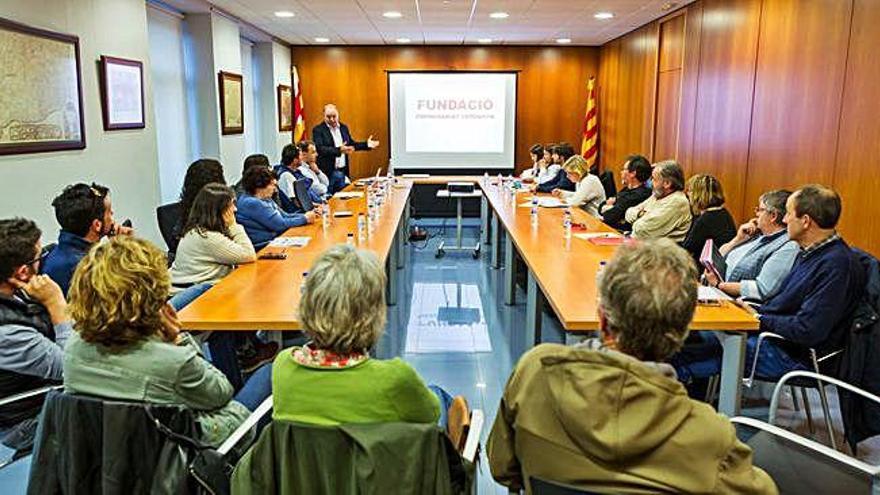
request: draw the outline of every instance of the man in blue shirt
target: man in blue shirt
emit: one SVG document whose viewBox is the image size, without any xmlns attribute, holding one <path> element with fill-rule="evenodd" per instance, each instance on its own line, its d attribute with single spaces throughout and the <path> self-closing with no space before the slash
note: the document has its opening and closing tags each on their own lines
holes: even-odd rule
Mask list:
<svg viewBox="0 0 880 495">
<path fill-rule="evenodd" d="M 44 260 L 42 273 L 46 274 L 59 285 L 66 296 L 73 273 L 80 260 L 85 256 L 92 244 L 109 235 L 132 235 L 133 229 L 116 224 L 113 217 L 113 210 L 108 188 L 94 183 L 90 185 L 79 183 L 67 187 L 52 202 L 57 220 L 61 228 L 57 245 Z"/>
<path fill-rule="evenodd" d="M 841 211 L 841 199 L 835 191 L 820 185 L 807 185 L 792 194 L 787 201 L 785 219 L 789 236 L 801 247 L 792 269 L 775 295 L 759 308 L 760 331 L 781 335 L 786 341 L 769 340 L 762 343 L 755 373 L 757 377 L 775 379 L 792 370 L 812 368 L 809 358 L 808 348 L 814 348 L 820 356 L 841 348 L 847 329 L 847 317 L 858 302 L 865 285 L 865 274 L 855 255 L 835 230 Z M 682 381 L 687 382 L 694 378 L 702 378 L 720 372 L 721 346 L 712 334 L 703 334 L 703 342 L 689 345 L 672 360 Z M 757 338 L 757 333 L 747 339 L 746 363 L 753 362 Z"/>
</svg>

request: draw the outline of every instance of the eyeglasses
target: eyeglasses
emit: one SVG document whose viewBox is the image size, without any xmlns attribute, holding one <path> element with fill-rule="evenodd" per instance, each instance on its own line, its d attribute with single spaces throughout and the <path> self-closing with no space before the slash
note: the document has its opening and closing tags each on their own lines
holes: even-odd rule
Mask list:
<svg viewBox="0 0 880 495">
<path fill-rule="evenodd" d="M 755 206 L 754 213 L 757 215 L 763 212 L 769 211 L 765 208 L 760 206 L 757 206 L 756 208 Z"/>
</svg>

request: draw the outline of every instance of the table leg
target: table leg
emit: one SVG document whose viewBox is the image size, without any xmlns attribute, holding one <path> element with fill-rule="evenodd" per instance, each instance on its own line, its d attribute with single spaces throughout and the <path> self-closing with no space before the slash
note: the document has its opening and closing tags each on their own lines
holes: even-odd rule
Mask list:
<svg viewBox="0 0 880 495">
<path fill-rule="evenodd" d="M 274 342 L 278 344 L 280 350 L 283 348 L 283 331 L 264 331 L 264 335 L 269 342 Z"/>
<path fill-rule="evenodd" d="M 526 345 L 537 345 L 541 343 L 541 332 L 543 308 L 545 299 L 532 270 L 528 270 L 527 298 L 526 307 Z"/>
<path fill-rule="evenodd" d="M 481 198 L 481 242 L 486 245 L 490 244 L 489 225 L 489 207 L 487 198 L 484 194 Z"/>
<path fill-rule="evenodd" d="M 456 235 L 456 245 L 458 250 L 461 250 L 462 246 L 462 198 L 458 196 L 457 200 Z"/>
<path fill-rule="evenodd" d="M 515 267 L 515 251 L 510 234 L 509 233 L 505 235 L 504 287 L 505 293 L 505 303 L 508 305 L 515 305 Z"/>
<path fill-rule="evenodd" d="M 407 197 L 402 218 L 398 230 L 398 240 L 397 245 L 398 249 L 397 268 L 404 268 L 406 261 L 406 243 L 409 235 L 410 203 L 410 198 Z"/>
<path fill-rule="evenodd" d="M 718 412 L 731 417 L 738 416 L 740 411 L 742 380 L 743 375 L 746 337 L 744 333 L 726 332 L 715 332 L 721 343 L 723 350 L 718 408 Z"/>
<path fill-rule="evenodd" d="M 386 290 L 386 299 L 387 305 L 392 306 L 396 305 L 397 301 L 398 283 L 397 256 L 397 252 L 395 249 L 391 249 L 386 264 L 387 281 Z"/>
<path fill-rule="evenodd" d="M 493 213 L 491 221 L 491 232 L 493 238 L 491 242 L 492 250 L 492 267 L 496 269 L 501 268 L 501 256 L 500 252 L 501 248 L 501 238 L 503 234 L 500 228 L 500 223 L 497 214 Z"/>
</svg>

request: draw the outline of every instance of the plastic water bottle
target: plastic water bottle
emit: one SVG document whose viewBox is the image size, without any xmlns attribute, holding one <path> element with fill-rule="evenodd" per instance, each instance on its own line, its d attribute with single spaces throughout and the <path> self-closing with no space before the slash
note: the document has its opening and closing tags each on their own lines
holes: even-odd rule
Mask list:
<svg viewBox="0 0 880 495">
<path fill-rule="evenodd" d="M 500 188 L 503 184 L 503 178 L 501 173 L 499 173 L 497 177 L 497 184 Z"/>
<path fill-rule="evenodd" d="M 329 202 L 322 206 L 321 219 L 322 217 L 322 226 L 325 231 L 329 229 L 330 219 L 330 210 L 329 212 L 330 207 Z"/>
<path fill-rule="evenodd" d="M 358 237 L 358 243 L 364 243 L 366 240 L 367 233 L 366 219 L 363 213 L 358 213 L 357 221 Z"/>
<path fill-rule="evenodd" d="M 346 241 L 349 246 L 354 246 L 355 244 L 354 234 L 350 232 L 348 234 L 347 232 L 347 237 Z"/>
<path fill-rule="evenodd" d="M 531 201 L 531 209 L 530 213 L 531 217 L 531 225 L 536 228 L 538 224 L 538 199 L 536 195 L 533 195 Z"/>
<path fill-rule="evenodd" d="M 483 180 L 483 184 L 488 185 L 489 183 L 489 176 L 487 171 L 485 172 L 484 173 Z"/>
<path fill-rule="evenodd" d="M 300 287 L 300 294 L 304 293 L 307 277 L 309 273 L 310 272 L 306 271 L 302 273 L 302 279 Z"/>
<path fill-rule="evenodd" d="M 600 261 L 597 271 L 596 275 L 596 279 L 597 285 L 600 283 L 607 263 L 606 261 Z"/>
<path fill-rule="evenodd" d="M 570 207 L 566 207 L 563 213 L 563 222 L 564 236 L 566 239 L 570 239 L 572 235 L 572 213 Z"/>
</svg>

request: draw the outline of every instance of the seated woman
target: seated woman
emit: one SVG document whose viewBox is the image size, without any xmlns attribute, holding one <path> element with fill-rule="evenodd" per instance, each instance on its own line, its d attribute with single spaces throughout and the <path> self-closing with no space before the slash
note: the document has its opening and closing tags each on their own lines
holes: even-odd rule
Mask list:
<svg viewBox="0 0 880 495">
<path fill-rule="evenodd" d="M 180 216 L 174 228 L 174 240 L 169 251 L 176 253 L 179 241 L 183 236 L 187 220 L 195 198 L 204 186 L 209 183 L 226 183 L 222 165 L 219 161 L 212 159 L 199 159 L 190 164 L 187 170 L 180 196 Z"/>
<path fill-rule="evenodd" d="M 708 284 L 717 288 L 731 296 L 759 302 L 766 301 L 778 291 L 783 281 L 791 269 L 800 250 L 796 242 L 789 239 L 784 218 L 786 210 L 786 203 L 792 192 L 785 190 L 775 190 L 763 194 L 759 199 L 759 205 L 755 209 L 756 217 L 741 226 L 735 238 L 719 248 L 720 253 L 725 256 L 726 268 L 724 280 L 720 280 L 713 272 L 705 271 L 704 276 Z"/>
<path fill-rule="evenodd" d="M 712 239 L 716 246 L 720 246 L 732 240 L 736 234 L 737 229 L 732 217 L 724 206 L 725 198 L 721 184 L 716 178 L 710 175 L 696 174 L 690 178 L 687 182 L 685 191 L 688 197 L 694 217 L 691 223 L 689 230 L 681 244 L 692 256 L 696 264 L 700 266 L 699 258 L 707 240 Z"/>
<path fill-rule="evenodd" d="M 533 144 L 529 150 L 530 158 L 532 162 L 532 166 L 524 170 L 520 175 L 520 179 L 525 182 L 533 182 L 547 166 L 547 162 L 544 161 L 545 149 L 541 144 Z"/>
<path fill-rule="evenodd" d="M 246 192 L 238 198 L 236 219 L 244 228 L 254 247 L 258 249 L 263 247 L 290 228 L 313 223 L 316 215 L 311 211 L 302 214 L 298 213 L 294 214 L 284 212 L 272 198 L 277 189 L 277 181 L 272 171 L 263 167 L 251 167 L 245 173 L 242 179 L 242 186 Z"/>
<path fill-rule="evenodd" d="M 233 397 L 233 387 L 222 373 L 201 357 L 199 348 L 186 333 L 182 333 L 175 311 L 166 303 L 170 290 L 170 281 L 164 255 L 157 247 L 145 240 L 122 236 L 94 246 L 80 263 L 74 275 L 69 295 L 69 313 L 74 323 L 75 332 L 66 343 L 63 365 L 64 386 L 67 393 L 84 394 L 118 400 L 181 405 L 194 410 L 202 441 L 216 446 L 232 433 L 271 392 L 271 368 L 267 365 L 254 373 L 239 393 Z"/>
<path fill-rule="evenodd" d="M 299 313 L 304 331 L 311 340 L 310 344 L 282 351 L 275 360 L 273 367 L 273 419 L 324 425 L 388 422 L 436 423 L 440 415 L 440 404 L 435 392 L 428 388 L 413 368 L 398 358 L 387 360 L 373 359 L 368 352 L 379 340 L 386 322 L 385 290 L 386 278 L 383 266 L 373 253 L 338 244 L 321 255 L 310 268 L 299 307 Z"/>
<path fill-rule="evenodd" d="M 552 194 L 570 206 L 579 206 L 595 217 L 600 218 L 599 208 L 605 201 L 605 191 L 598 177 L 590 173 L 586 160 L 581 155 L 574 155 L 566 161 L 563 167 L 569 181 L 576 184 L 576 188 L 574 192 L 558 189 L 553 189 Z"/>
</svg>

